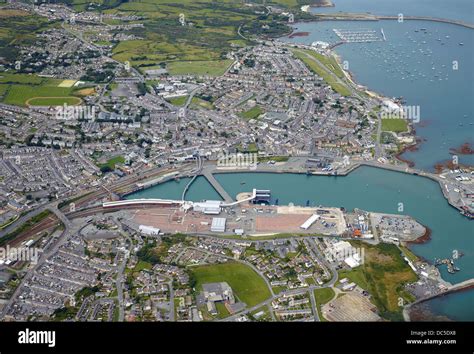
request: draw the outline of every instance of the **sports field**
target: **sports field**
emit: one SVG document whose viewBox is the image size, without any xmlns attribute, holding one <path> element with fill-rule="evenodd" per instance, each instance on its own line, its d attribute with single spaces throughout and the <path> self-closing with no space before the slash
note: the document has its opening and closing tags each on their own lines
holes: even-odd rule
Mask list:
<svg viewBox="0 0 474 354">
<path fill-rule="evenodd" d="M 0 75 L 0 80 L 1 92 L 3 97 L 2 101 L 7 104 L 22 106 L 48 106 L 61 105 L 65 103 L 71 105 L 77 105 L 82 103 L 81 98 L 75 96 L 73 85 L 76 81 L 74 80 L 67 80 L 44 78 L 33 75 L 7 73 Z"/>
<path fill-rule="evenodd" d="M 264 280 L 251 268 L 244 264 L 236 262 L 229 262 L 229 263 L 190 267 L 190 269 L 196 278 L 196 290 L 201 291 L 203 283 L 226 282 L 230 285 L 238 299 L 243 302 L 249 307 L 255 306 L 269 298 L 271 294 Z"/>
</svg>

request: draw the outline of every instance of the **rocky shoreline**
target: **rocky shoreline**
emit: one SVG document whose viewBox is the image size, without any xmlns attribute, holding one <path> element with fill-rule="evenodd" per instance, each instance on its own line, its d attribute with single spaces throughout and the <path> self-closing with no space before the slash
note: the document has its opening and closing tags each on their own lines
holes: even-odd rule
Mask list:
<svg viewBox="0 0 474 354">
<path fill-rule="evenodd" d="M 431 236 L 432 232 L 430 228 L 424 225 L 426 231 L 425 232 L 422 236 L 419 237 L 414 240 L 408 241 L 404 241 L 408 244 L 423 244 L 428 242 L 431 240 Z"/>
</svg>

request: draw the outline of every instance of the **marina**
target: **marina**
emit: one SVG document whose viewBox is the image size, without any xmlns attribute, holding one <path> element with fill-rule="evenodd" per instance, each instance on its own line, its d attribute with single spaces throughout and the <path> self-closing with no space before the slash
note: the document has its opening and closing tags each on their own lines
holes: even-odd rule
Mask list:
<svg viewBox="0 0 474 354">
<path fill-rule="evenodd" d="M 368 43 L 372 42 L 385 40 L 385 36 L 382 28 L 381 32 L 382 38 L 379 36 L 377 31 L 368 29 L 353 30 L 343 29 L 333 29 L 334 33 L 345 43 Z"/>
</svg>

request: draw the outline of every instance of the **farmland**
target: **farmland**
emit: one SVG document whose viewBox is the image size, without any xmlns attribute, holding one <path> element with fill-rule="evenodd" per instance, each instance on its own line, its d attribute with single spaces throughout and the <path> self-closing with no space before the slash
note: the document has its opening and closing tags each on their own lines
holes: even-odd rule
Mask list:
<svg viewBox="0 0 474 354">
<path fill-rule="evenodd" d="M 57 26 L 57 23 L 48 23 L 45 18 L 31 14 L 25 11 L 12 9 L 3 9 L 0 12 L 0 56 L 8 60 L 14 60 L 18 52 L 18 45 L 27 45 L 31 43 L 36 39 L 35 34 L 49 27 Z"/>
</svg>

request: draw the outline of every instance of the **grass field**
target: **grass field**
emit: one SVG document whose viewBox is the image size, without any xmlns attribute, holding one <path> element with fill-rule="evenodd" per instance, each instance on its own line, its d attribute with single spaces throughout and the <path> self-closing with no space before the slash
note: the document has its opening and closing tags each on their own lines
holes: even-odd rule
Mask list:
<svg viewBox="0 0 474 354">
<path fill-rule="evenodd" d="M 46 79 L 40 77 L 35 75 L 24 74 L 16 73 L 8 73 L 4 72 L 6 73 L 0 73 L 0 83 L 9 84 L 32 84 L 30 85 L 40 84 L 46 81 Z"/>
<path fill-rule="evenodd" d="M 264 113 L 263 109 L 259 106 L 257 105 L 247 111 L 243 112 L 240 113 L 239 116 L 247 120 L 255 119 L 263 113 Z"/>
<path fill-rule="evenodd" d="M 2 73 L 0 76 L 0 97 L 3 97 L 2 101 L 7 104 L 22 106 L 33 105 L 50 106 L 66 104 L 75 105 L 83 102 L 80 98 L 74 96 L 74 89 L 69 85 L 71 80 L 67 80 L 44 78 L 34 75 L 10 73 Z"/>
<path fill-rule="evenodd" d="M 256 144 L 255 143 L 252 143 L 248 144 L 247 148 L 243 148 L 241 145 L 237 146 L 237 150 L 240 152 L 245 153 L 256 153 L 258 152 L 258 148 Z"/>
<path fill-rule="evenodd" d="M 408 131 L 408 124 L 407 120 L 403 119 L 398 119 L 394 118 L 396 119 L 382 119 L 382 131 L 391 131 L 396 133 L 400 132 L 404 132 Z"/>
<path fill-rule="evenodd" d="M 326 321 L 322 314 L 321 307 L 323 305 L 330 301 L 330 300 L 334 298 L 335 294 L 334 290 L 331 288 L 322 288 L 320 289 L 316 289 L 314 290 L 314 294 L 316 302 L 316 307 L 321 321 Z"/>
<path fill-rule="evenodd" d="M 1 101 L 3 96 L 7 93 L 9 86 L 9 85 L 4 84 L 0 84 L 0 101 Z"/>
<path fill-rule="evenodd" d="M 117 164 L 126 162 L 125 161 L 125 158 L 121 156 L 116 156 L 116 157 L 109 159 L 106 163 L 97 165 L 101 168 L 107 167 L 109 168 L 114 171 L 116 163 Z"/>
<path fill-rule="evenodd" d="M 59 106 L 64 104 L 65 103 L 69 105 L 77 105 L 81 103 L 82 101 L 80 98 L 76 97 L 35 97 L 28 99 L 25 103 L 26 105 L 31 106 Z"/>
<path fill-rule="evenodd" d="M 213 104 L 210 102 L 206 100 L 201 99 L 197 97 L 193 97 L 191 102 L 191 106 L 195 108 L 201 107 L 209 110 L 213 110 L 214 108 Z"/>
<path fill-rule="evenodd" d="M 188 97 L 189 96 L 179 96 L 181 97 L 176 97 L 168 99 L 166 100 L 169 102 L 173 105 L 176 106 L 183 106 L 185 104 Z"/>
<path fill-rule="evenodd" d="M 58 87 L 68 87 L 68 88 L 73 86 L 77 81 L 75 80 L 64 80 L 60 83 L 59 83 Z"/>
<path fill-rule="evenodd" d="M 289 160 L 289 156 L 266 156 L 264 157 L 258 157 L 258 161 L 261 162 L 275 161 L 276 162 L 285 162 Z"/>
<path fill-rule="evenodd" d="M 75 104 L 80 103 L 81 99 L 71 96 L 70 97 L 71 89 L 69 88 L 61 88 L 56 86 L 52 86 L 45 84 L 47 85 L 11 85 L 4 99 L 5 103 L 14 105 L 25 106 L 29 104 L 34 105 L 60 105 L 64 103 L 70 103 Z M 52 99 L 45 99 L 50 98 Z"/>
<path fill-rule="evenodd" d="M 331 288 L 323 288 L 319 289 L 315 289 L 314 292 L 316 302 L 318 305 L 322 305 L 328 302 L 335 296 L 335 291 Z"/>
<path fill-rule="evenodd" d="M 232 64 L 232 60 L 219 60 L 217 61 L 183 61 L 169 62 L 167 66 L 168 70 L 171 75 L 186 75 L 190 74 L 195 75 L 201 75 L 218 76 L 223 75 L 226 69 Z"/>
<path fill-rule="evenodd" d="M 343 96 L 350 96 L 351 92 L 348 87 L 338 82 L 328 73 L 324 69 L 321 65 L 307 56 L 307 54 L 317 59 L 327 67 L 325 68 L 335 73 L 339 77 L 343 77 L 343 74 L 339 66 L 336 62 L 334 58 L 325 57 L 311 50 L 307 50 L 293 49 L 292 51 L 296 57 L 303 61 L 308 67 L 311 70 L 319 76 L 323 78 L 324 81 L 332 87 L 334 91 L 335 91 Z M 323 60 L 320 57 L 327 58 Z"/>
<path fill-rule="evenodd" d="M 339 271 L 339 280 L 346 277 L 363 288 L 369 291 L 372 296 L 372 301 L 377 307 L 382 317 L 391 320 L 399 321 L 403 320 L 402 309 L 399 305 L 399 299 L 402 298 L 405 304 L 414 299 L 403 289 L 404 284 L 416 281 L 418 278 L 402 257 L 399 249 L 395 245 L 381 244 L 374 246 L 358 243 L 354 243 L 358 247 L 364 247 L 365 251 L 365 260 L 364 264 L 349 271 Z"/>
<path fill-rule="evenodd" d="M 191 267 L 190 268 L 196 279 L 196 290 L 202 291 L 202 285 L 206 283 L 219 282 L 227 282 L 231 287 L 239 300 L 247 304 L 248 308 L 254 306 L 268 299 L 271 294 L 264 280 L 251 268 L 241 263 L 233 262 L 228 263 Z"/>
<path fill-rule="evenodd" d="M 316 52 L 314 52 L 311 54 L 315 57 L 338 77 L 342 79 L 342 78 L 346 77 L 345 76 L 339 64 L 334 57 L 326 56 Z"/>
</svg>

